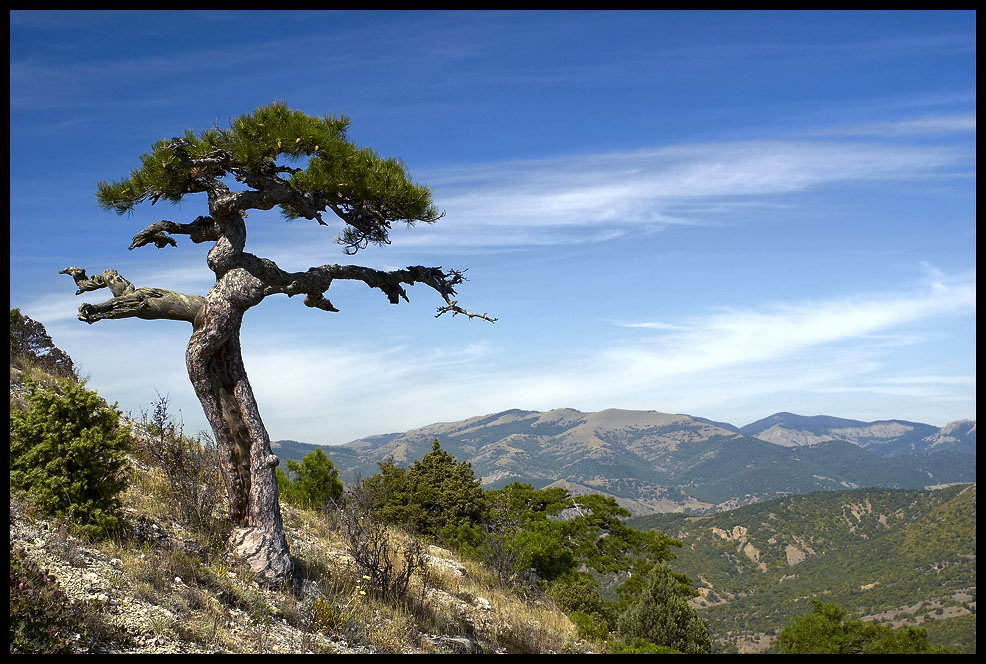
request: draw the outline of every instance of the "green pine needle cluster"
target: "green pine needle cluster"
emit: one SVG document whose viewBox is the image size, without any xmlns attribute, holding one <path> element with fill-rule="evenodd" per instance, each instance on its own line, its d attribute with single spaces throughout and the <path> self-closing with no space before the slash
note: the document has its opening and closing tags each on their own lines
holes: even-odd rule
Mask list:
<svg viewBox="0 0 986 664">
<path fill-rule="evenodd" d="M 354 146 L 345 135 L 350 119 L 330 115 L 316 117 L 291 109 L 279 100 L 232 120 L 229 128 L 212 127 L 197 134 L 189 129 L 182 137 L 158 140 L 140 159 L 140 167 L 131 171 L 130 177 L 114 182 L 100 181 L 97 186 L 97 202 L 104 208 L 122 214 L 147 201 L 165 200 L 175 204 L 189 193 L 208 191 L 208 184 L 231 175 L 247 183 L 257 176 L 275 176 L 314 203 L 318 210 L 334 209 L 356 228 L 346 228 L 340 241 L 385 242 L 392 221 L 434 223 L 441 215 L 432 204 L 429 188 L 412 183 L 405 165 L 397 159 L 382 158 L 369 148 Z M 281 213 L 290 220 L 306 215 L 289 203 L 280 204 Z"/>
</svg>

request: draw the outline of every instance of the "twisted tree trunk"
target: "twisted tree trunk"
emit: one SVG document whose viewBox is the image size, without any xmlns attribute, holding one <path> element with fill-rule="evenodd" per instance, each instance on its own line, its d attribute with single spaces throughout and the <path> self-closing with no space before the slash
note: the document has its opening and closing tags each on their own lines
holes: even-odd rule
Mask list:
<svg viewBox="0 0 986 664">
<path fill-rule="evenodd" d="M 233 553 L 245 560 L 256 573 L 267 580 L 278 581 L 290 578 L 293 567 L 282 525 L 274 470 L 280 460 L 272 454 L 269 436 L 262 420 L 243 362 L 239 337 L 243 315 L 247 308 L 263 299 L 263 284 L 242 270 L 234 270 L 225 274 L 210 291 L 186 351 L 186 364 L 191 382 L 216 439 L 229 501 L 229 515 L 234 527 L 229 542 Z"/>
</svg>

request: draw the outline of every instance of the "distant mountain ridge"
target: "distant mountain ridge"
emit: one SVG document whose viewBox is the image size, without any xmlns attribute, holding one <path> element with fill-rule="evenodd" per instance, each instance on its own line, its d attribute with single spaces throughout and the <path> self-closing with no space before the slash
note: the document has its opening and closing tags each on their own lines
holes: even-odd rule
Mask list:
<svg viewBox="0 0 986 664">
<path fill-rule="evenodd" d="M 868 422 L 825 416 L 803 416 L 785 412 L 780 412 L 742 427 L 738 431 L 779 445 L 791 447 L 815 444 L 832 440 L 845 440 L 882 456 L 947 451 L 976 454 L 976 422 L 971 420 L 962 420 L 950 423 L 941 428 L 926 424 L 902 420 L 885 420 Z"/>
<path fill-rule="evenodd" d="M 756 437 L 732 425 L 682 414 L 612 409 L 589 413 L 563 408 L 543 412 L 514 409 L 453 422 L 436 423 L 406 432 L 370 436 L 343 445 L 324 448 L 346 479 L 375 474 L 378 462 L 388 458 L 404 466 L 425 455 L 436 437 L 448 452 L 470 463 L 488 489 L 519 480 L 539 487 L 564 486 L 574 493 L 594 492 L 613 496 L 634 514 L 675 511 L 704 512 L 728 508 L 776 496 L 866 486 L 913 488 L 975 480 L 975 456 L 954 450 L 950 438 L 968 434 L 960 428 L 947 431 L 929 426 L 928 436 L 942 436 L 941 451 L 879 456 L 852 442 L 832 439 L 801 446 L 782 445 Z M 304 443 L 280 441 L 274 452 L 286 459 L 302 455 Z M 769 424 L 762 419 L 758 434 L 780 424 L 801 424 L 786 417 Z M 857 421 L 831 418 L 827 428 L 847 429 Z"/>
</svg>

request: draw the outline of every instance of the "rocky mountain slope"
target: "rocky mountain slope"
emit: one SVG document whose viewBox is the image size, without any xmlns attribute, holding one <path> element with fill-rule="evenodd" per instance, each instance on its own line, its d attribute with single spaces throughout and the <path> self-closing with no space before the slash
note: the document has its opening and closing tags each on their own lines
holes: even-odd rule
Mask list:
<svg viewBox="0 0 986 664">
<path fill-rule="evenodd" d="M 437 423 L 406 432 L 374 436 L 325 449 L 347 479 L 376 473 L 376 464 L 388 457 L 402 465 L 422 456 L 437 437 L 444 448 L 461 460 L 468 460 L 486 487 L 498 487 L 517 480 L 537 486 L 561 485 L 575 493 L 595 492 L 613 496 L 634 514 L 668 511 L 703 512 L 731 507 L 781 495 L 869 486 L 916 488 L 975 479 L 974 457 L 959 452 L 881 457 L 848 442 L 832 440 L 795 448 L 765 441 L 723 424 L 686 415 L 613 409 L 588 414 L 568 408 L 544 412 L 513 410 L 453 422 Z M 274 453 L 294 459 L 315 448 L 296 441 L 280 441 Z"/>
<path fill-rule="evenodd" d="M 694 579 L 702 595 L 695 600 L 722 650 L 756 651 L 768 645 L 776 634 L 776 626 L 786 624 L 791 617 L 809 611 L 809 598 L 816 597 L 839 604 L 862 619 L 922 626 L 939 644 L 969 652 L 975 651 L 976 574 L 975 510 L 976 488 L 974 484 L 929 491 L 870 489 L 817 493 L 780 498 L 708 516 L 652 515 L 630 520 L 633 526 L 654 528 L 679 539 L 684 545 L 677 553 L 676 568 Z"/>
<path fill-rule="evenodd" d="M 779 445 L 793 447 L 816 444 L 833 440 L 844 440 L 882 456 L 949 451 L 976 454 L 976 422 L 969 420 L 952 422 L 941 428 L 926 424 L 901 420 L 890 420 L 867 422 L 824 416 L 803 416 L 785 412 L 781 412 L 739 428 L 740 432 Z"/>
</svg>

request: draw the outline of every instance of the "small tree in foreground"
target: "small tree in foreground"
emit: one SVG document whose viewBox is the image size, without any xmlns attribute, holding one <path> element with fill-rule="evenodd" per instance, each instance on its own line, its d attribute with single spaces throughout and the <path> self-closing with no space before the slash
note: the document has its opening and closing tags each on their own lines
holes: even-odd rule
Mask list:
<svg viewBox="0 0 986 664">
<path fill-rule="evenodd" d="M 94 392 L 71 380 L 61 378 L 56 385 L 57 389 L 45 389 L 31 382 L 27 383 L 26 408 L 11 411 L 10 482 L 12 488 L 27 491 L 38 506 L 49 515 L 65 516 L 80 524 L 84 533 L 99 536 L 118 526 L 119 493 L 126 487 L 125 467 L 130 435 L 119 425 L 119 413 Z"/>
<path fill-rule="evenodd" d="M 651 569 L 644 580 L 641 591 L 617 619 L 617 635 L 626 640 L 641 639 L 655 645 L 670 648 L 686 654 L 710 653 L 711 643 L 707 624 L 687 602 L 691 594 L 665 564 L 658 564 Z"/>
<path fill-rule="evenodd" d="M 287 581 L 294 571 L 283 530 L 274 469 L 278 463 L 246 373 L 240 345 L 240 330 L 244 314 L 271 295 L 302 296 L 306 306 L 328 312 L 339 311 L 324 295 L 336 280 L 353 280 L 382 291 L 393 305 L 407 299 L 406 286 L 422 283 L 434 289 L 445 302 L 437 312 L 495 321 L 489 315 L 466 312 L 456 301 L 456 288 L 465 280 L 461 270 L 416 266 L 387 272 L 357 265 L 327 264 L 289 273 L 271 260 L 246 252 L 248 211 L 278 208 L 287 219 L 306 219 L 328 227 L 322 215 L 331 212 L 344 226 L 336 239 L 350 255 L 371 244 L 387 244 L 393 223 L 433 223 L 442 216 L 432 204 L 429 188 L 412 183 L 402 162 L 381 158 L 368 148 L 357 148 L 347 139 L 348 118 L 310 116 L 277 102 L 235 119 L 227 130 L 217 127 L 156 142 L 126 179 L 98 184 L 97 199 L 102 207 L 124 215 L 143 202 L 181 202 L 189 195 L 205 194 L 209 212 L 187 223 L 161 220 L 135 234 L 129 248 L 178 246 L 173 235 L 186 235 L 193 243 L 212 243 L 205 261 L 217 280 L 205 297 L 154 287 L 137 287 L 111 268 L 89 277 L 80 266 L 62 269 L 77 283 L 77 294 L 108 287 L 114 297 L 100 304 L 82 304 L 77 317 L 86 323 L 130 317 L 186 321 L 194 327 L 186 351 L 186 368 L 217 443 L 228 496 L 229 519 L 234 525 L 229 544 L 264 580 Z"/>
<path fill-rule="evenodd" d="M 293 479 L 278 468 L 276 472 L 279 492 L 287 501 L 305 508 L 321 510 L 333 501 L 338 500 L 342 495 L 344 487 L 338 476 L 338 472 L 333 463 L 321 448 L 317 448 L 299 461 L 287 460 L 288 471 L 293 475 Z"/>
</svg>

